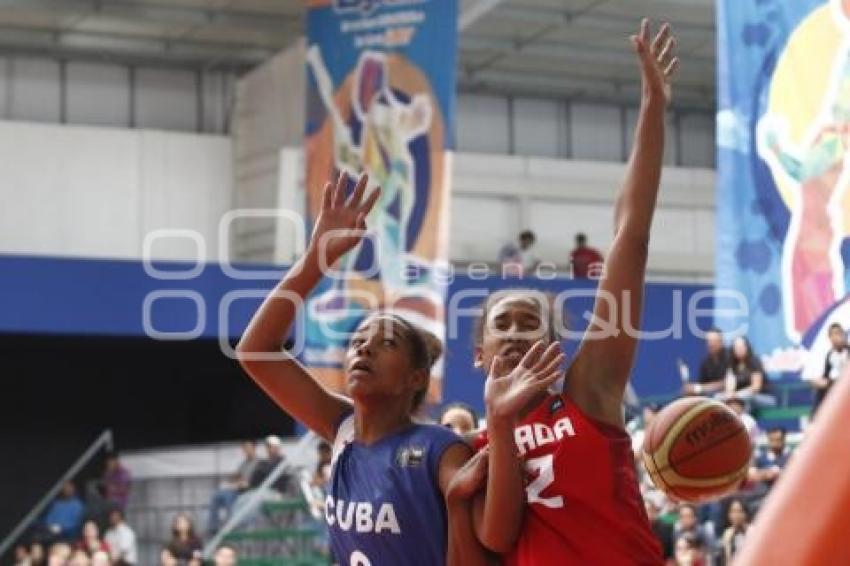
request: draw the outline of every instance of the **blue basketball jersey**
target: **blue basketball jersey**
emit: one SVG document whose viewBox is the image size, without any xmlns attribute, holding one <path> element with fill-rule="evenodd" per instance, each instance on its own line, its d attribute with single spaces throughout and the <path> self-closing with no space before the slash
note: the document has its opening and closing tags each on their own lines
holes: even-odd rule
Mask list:
<svg viewBox="0 0 850 566">
<path fill-rule="evenodd" d="M 438 480 L 439 462 L 446 449 L 462 440 L 448 429 L 434 425 L 414 425 L 368 446 L 353 441 L 354 419 L 350 416 L 341 423 L 334 443 L 332 475 L 326 500 L 325 513 L 334 555 L 340 566 L 436 566 L 445 564 L 447 544 L 447 515 Z"/>
</svg>

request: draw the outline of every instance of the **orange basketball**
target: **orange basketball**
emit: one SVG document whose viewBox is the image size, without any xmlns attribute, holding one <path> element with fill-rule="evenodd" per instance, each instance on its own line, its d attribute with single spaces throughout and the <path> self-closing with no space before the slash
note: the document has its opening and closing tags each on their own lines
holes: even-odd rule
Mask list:
<svg viewBox="0 0 850 566">
<path fill-rule="evenodd" d="M 661 410 L 646 431 L 642 454 L 643 462 L 655 486 L 678 501 L 699 502 L 717 498 L 736 489 L 747 474 L 752 454 L 752 447 L 749 436 L 741 420 L 724 404 L 714 400 L 698 397 L 690 397 L 677 400 Z"/>
</svg>

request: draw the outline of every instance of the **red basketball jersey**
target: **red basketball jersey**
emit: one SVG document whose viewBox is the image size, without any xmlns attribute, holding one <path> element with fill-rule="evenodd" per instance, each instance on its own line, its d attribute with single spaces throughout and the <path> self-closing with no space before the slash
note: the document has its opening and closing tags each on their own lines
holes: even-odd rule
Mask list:
<svg viewBox="0 0 850 566">
<path fill-rule="evenodd" d="M 564 395 L 551 395 L 532 412 L 515 430 L 515 441 L 525 461 L 528 475 L 527 494 L 528 505 L 521 535 L 514 550 L 505 557 L 505 564 L 518 566 L 579 565 L 657 565 L 663 563 L 661 546 L 651 529 L 639 489 L 630 438 L 624 430 L 589 418 Z"/>
</svg>

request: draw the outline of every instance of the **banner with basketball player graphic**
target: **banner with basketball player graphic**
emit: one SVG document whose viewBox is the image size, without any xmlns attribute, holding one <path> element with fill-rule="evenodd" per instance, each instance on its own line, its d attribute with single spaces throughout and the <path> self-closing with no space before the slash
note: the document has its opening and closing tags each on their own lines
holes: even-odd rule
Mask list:
<svg viewBox="0 0 850 566">
<path fill-rule="evenodd" d="M 341 365 L 349 335 L 366 313 L 376 309 L 389 309 L 442 338 L 444 334 L 444 319 L 451 154 L 453 135 L 458 6 L 456 0 L 310 0 L 307 21 L 307 118 L 305 144 L 308 221 L 313 222 L 319 211 L 323 184 L 344 171 L 354 180 L 364 171 L 369 174 L 372 185 L 381 185 L 382 196 L 367 220 L 369 235 L 361 245 L 338 263 L 306 305 L 303 360 L 333 388 L 342 388 Z M 431 401 L 440 399 L 440 379 L 432 379 Z"/>
<path fill-rule="evenodd" d="M 833 321 L 850 328 L 850 305 L 846 302 L 850 281 L 850 190 L 850 20 L 850 0 L 722 0 L 718 2 L 719 60 L 717 270 L 717 288 L 740 291 L 749 303 L 749 316 L 720 314 L 718 324 L 727 331 L 749 322 L 748 333 L 757 352 L 763 355 L 768 371 L 802 371 L 805 378 L 821 373 L 829 346 L 828 327 Z"/>
</svg>

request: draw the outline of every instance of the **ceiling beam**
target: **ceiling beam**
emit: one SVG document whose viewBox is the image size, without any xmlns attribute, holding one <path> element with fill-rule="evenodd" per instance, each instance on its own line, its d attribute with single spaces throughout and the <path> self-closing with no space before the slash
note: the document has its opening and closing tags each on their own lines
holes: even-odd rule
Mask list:
<svg viewBox="0 0 850 566">
<path fill-rule="evenodd" d="M 471 0 L 467 3 L 467 6 L 463 8 L 458 20 L 458 31 L 462 33 L 474 23 L 503 3 L 505 0 Z"/>
<path fill-rule="evenodd" d="M 52 29 L 0 26 L 0 50 L 7 53 L 49 56 L 56 59 L 90 59 L 125 64 L 137 64 L 146 63 L 198 68 L 207 67 L 224 67 L 242 69 L 253 67 L 271 57 L 277 51 L 253 46 L 201 42 L 194 40 L 170 41 L 154 37 L 134 37 L 115 33 L 70 31 L 58 33 Z"/>
<path fill-rule="evenodd" d="M 623 105 L 636 106 L 640 98 L 640 80 L 631 80 L 614 83 L 610 79 L 600 78 L 568 76 L 562 77 L 542 77 L 536 73 L 507 72 L 494 70 L 489 70 L 481 73 L 473 79 L 459 75 L 459 89 L 463 91 L 516 96 L 521 96 L 594 101 L 600 101 Z M 680 85 L 675 87 L 671 108 L 709 112 L 715 111 L 716 105 L 714 91 Z"/>
<path fill-rule="evenodd" d="M 564 25 L 579 24 L 583 27 L 590 26 L 604 30 L 619 31 L 625 28 L 632 29 L 637 27 L 638 22 L 635 17 L 589 11 L 580 12 L 573 10 L 546 8 L 522 8 L 514 6 L 505 6 L 497 12 L 496 16 L 500 19 L 520 23 L 542 25 L 551 25 L 556 22 Z M 716 28 L 713 24 L 701 24 L 673 21 L 673 25 L 677 30 L 715 35 Z"/>
<path fill-rule="evenodd" d="M 12 8 L 26 10 L 44 10 L 53 13 L 69 12 L 94 14 L 165 25 L 205 25 L 244 29 L 272 33 L 294 24 L 302 25 L 302 13 L 289 17 L 283 15 L 241 11 L 225 8 L 202 7 L 194 8 L 162 2 L 140 2 L 128 0 L 0 0 L 0 8 Z"/>
<path fill-rule="evenodd" d="M 526 44 L 520 44 L 513 41 L 478 37 L 462 37 L 460 46 L 462 52 L 475 52 L 480 51 L 501 53 L 506 55 L 519 54 L 549 59 L 629 65 L 634 64 L 635 58 L 633 52 L 624 40 L 624 49 L 603 48 L 553 41 L 539 41 Z M 687 56 L 688 66 L 714 65 L 715 61 L 713 57 Z"/>
</svg>

